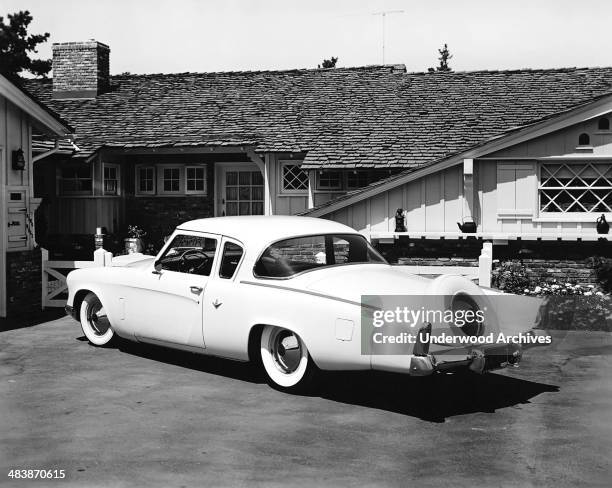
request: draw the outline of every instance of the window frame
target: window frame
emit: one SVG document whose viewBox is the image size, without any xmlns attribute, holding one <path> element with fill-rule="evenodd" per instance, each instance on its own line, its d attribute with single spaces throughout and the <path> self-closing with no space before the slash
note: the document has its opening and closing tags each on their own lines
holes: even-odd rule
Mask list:
<svg viewBox="0 0 612 488">
<path fill-rule="evenodd" d="M 253 266 L 251 270 L 253 277 L 263 280 L 287 280 L 292 279 L 305 273 L 309 273 L 318 269 L 342 266 L 347 266 L 369 264 L 389 264 L 387 260 L 373 247 L 363 234 L 357 233 L 358 234 L 338 232 L 338 233 L 333 232 L 331 233 L 299 234 L 299 235 L 288 236 L 268 242 L 259 253 L 253 263 Z M 368 251 L 372 251 L 381 261 L 375 262 L 355 262 L 336 264 L 326 264 L 322 266 L 304 270 L 288 276 L 268 276 L 258 275 L 256 271 L 256 267 L 263 256 L 270 247 L 281 242 L 296 239 L 315 237 L 324 237 L 325 245 L 326 258 L 329 257 L 328 250 L 328 237 L 333 243 L 333 237 L 342 237 L 347 236 L 361 238 L 365 241 Z"/>
<path fill-rule="evenodd" d="M 280 194 L 287 195 L 307 195 L 309 191 L 310 183 L 310 179 L 307 171 L 300 168 L 302 161 L 280 161 L 279 172 L 279 182 Z M 297 166 L 306 176 L 306 188 L 302 189 L 285 189 L 285 180 L 284 175 L 286 166 Z"/>
<path fill-rule="evenodd" d="M 608 165 L 612 170 L 612 159 L 597 159 L 592 159 L 578 160 L 574 159 L 550 161 L 546 160 L 541 160 L 537 161 L 537 186 L 536 190 L 537 194 L 537 218 L 533 220 L 536 222 L 593 222 L 595 218 L 603 213 L 608 219 L 612 218 L 612 212 L 600 211 L 573 211 L 567 212 L 556 210 L 554 211 L 542 210 L 542 190 L 555 190 L 555 187 L 542 187 L 542 170 L 545 165 L 570 165 L 583 164 Z M 579 190 L 585 190 L 591 187 L 578 187 Z M 612 193 L 612 184 L 603 190 L 609 188 Z M 606 179 L 612 180 L 612 177 Z M 562 188 L 557 189 L 562 190 Z"/>
<path fill-rule="evenodd" d="M 343 170 L 333 170 L 325 171 L 327 170 L 316 171 L 316 186 L 317 190 L 329 191 L 340 190 L 340 192 L 343 188 Z M 321 184 L 321 177 L 324 176 L 324 173 L 336 173 L 338 176 L 338 183 L 334 186 L 330 185 L 326 186 Z"/>
<path fill-rule="evenodd" d="M 119 164 L 111 163 L 102 163 L 102 194 L 105 196 L 121 196 L 121 167 Z M 105 172 L 106 168 L 113 169 L 116 171 L 116 193 L 110 193 L 106 191 L 106 177 Z"/>
<path fill-rule="evenodd" d="M 207 166 L 202 164 L 197 165 L 194 164 L 190 165 L 184 165 L 184 195 L 207 195 L 208 176 L 207 173 Z M 188 190 L 188 174 L 190 169 L 196 170 L 201 169 L 203 172 L 203 190 Z"/>
<path fill-rule="evenodd" d="M 157 179 L 157 174 L 155 165 L 136 165 L 135 170 L 135 195 L 156 195 Z M 152 190 L 148 191 L 145 191 L 140 188 L 140 170 L 148 170 L 152 170 Z"/>
<path fill-rule="evenodd" d="M 59 166 L 57 169 L 58 174 L 57 183 L 57 195 L 60 197 L 64 197 L 93 196 L 95 185 L 94 165 L 89 163 L 70 163 L 65 166 Z M 62 170 L 79 166 L 84 165 L 83 167 L 89 167 L 89 178 L 64 178 L 62 175 Z M 91 190 L 87 191 L 65 191 L 63 187 L 65 180 L 76 181 L 83 181 L 90 180 Z"/>
<path fill-rule="evenodd" d="M 185 176 L 184 165 L 176 164 L 161 164 L 156 166 L 158 167 L 157 175 L 157 190 L 156 194 L 163 196 L 181 196 L 185 194 Z M 179 187 L 178 191 L 166 191 L 164 188 L 164 173 L 166 169 L 178 169 L 179 173 L 178 177 Z"/>
<path fill-rule="evenodd" d="M 219 254 L 219 263 L 215 275 L 219 279 L 231 281 L 235 280 L 238 275 L 241 266 L 244 261 L 246 253 L 245 247 L 243 243 L 235 239 L 229 238 L 224 237 L 221 243 L 218 254 Z M 223 259 L 225 250 L 225 246 L 228 244 L 233 244 L 238 246 L 242 249 L 242 253 L 237 265 L 231 277 L 227 277 L 221 276 L 221 271 L 223 263 Z"/>
<path fill-rule="evenodd" d="M 208 275 L 194 274 L 162 268 L 162 273 L 175 273 L 182 276 L 189 276 L 193 278 L 207 279 L 208 280 L 215 276 L 216 272 L 220 246 L 222 239 L 222 237 L 218 235 L 186 230 L 177 230 L 170 235 L 170 236 L 155 258 L 155 260 L 152 266 L 155 269 L 155 264 L 163 258 L 175 239 L 180 235 L 214 240 L 216 242 L 214 254 L 210 272 Z"/>
</svg>

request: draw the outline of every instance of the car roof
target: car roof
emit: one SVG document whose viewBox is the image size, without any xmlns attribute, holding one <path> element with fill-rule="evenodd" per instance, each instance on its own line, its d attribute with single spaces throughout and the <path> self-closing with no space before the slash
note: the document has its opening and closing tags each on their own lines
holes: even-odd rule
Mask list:
<svg viewBox="0 0 612 488">
<path fill-rule="evenodd" d="M 336 233 L 347 234 L 359 234 L 355 230 L 343 224 L 326 219 L 296 216 L 230 216 L 199 219 L 186 222 L 178 226 L 176 230 L 184 230 L 222 235 L 234 238 L 250 246 L 263 246 L 276 241 L 296 236 L 307 235 Z"/>
</svg>

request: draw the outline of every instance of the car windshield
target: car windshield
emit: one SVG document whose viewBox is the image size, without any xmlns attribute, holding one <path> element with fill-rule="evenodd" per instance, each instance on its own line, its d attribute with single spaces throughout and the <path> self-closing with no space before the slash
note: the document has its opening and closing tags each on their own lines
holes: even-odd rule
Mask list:
<svg viewBox="0 0 612 488">
<path fill-rule="evenodd" d="M 375 250 L 363 236 L 352 234 L 338 234 L 336 235 L 318 235 L 298 237 L 279 241 L 269 246 L 263 253 L 255 265 L 254 271 L 256 276 L 270 278 L 287 278 L 302 272 L 325 267 L 358 263 L 386 263 L 385 259 Z"/>
</svg>

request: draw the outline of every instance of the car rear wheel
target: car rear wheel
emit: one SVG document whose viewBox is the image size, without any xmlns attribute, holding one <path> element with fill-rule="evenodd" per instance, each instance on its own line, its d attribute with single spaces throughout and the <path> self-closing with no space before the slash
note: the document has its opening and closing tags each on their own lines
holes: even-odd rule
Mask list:
<svg viewBox="0 0 612 488">
<path fill-rule="evenodd" d="M 115 336 L 109 320 L 104 308 L 100 300 L 95 294 L 90 292 L 86 296 L 81 304 L 80 311 L 80 321 L 83 332 L 91 344 L 98 346 L 102 346 L 110 344 L 113 340 Z"/>
<path fill-rule="evenodd" d="M 313 361 L 303 340 L 296 334 L 288 329 L 272 326 L 265 326 L 262 332 L 260 350 L 262 363 L 270 384 L 277 389 L 290 392 L 306 392 L 314 386 L 317 368 Z"/>
</svg>

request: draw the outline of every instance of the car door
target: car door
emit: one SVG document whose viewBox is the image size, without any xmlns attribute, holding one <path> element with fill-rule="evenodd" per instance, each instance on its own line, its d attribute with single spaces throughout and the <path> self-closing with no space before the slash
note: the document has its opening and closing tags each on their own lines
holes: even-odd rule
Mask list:
<svg viewBox="0 0 612 488">
<path fill-rule="evenodd" d="M 242 359 L 247 359 L 246 341 L 249 331 L 249 324 L 247 318 L 251 305 L 245 285 L 241 284 L 238 275 L 239 269 L 244 259 L 245 250 L 243 244 L 237 240 L 224 236 L 219 252 L 219 256 L 217 265 L 204 292 L 204 317 L 203 332 L 207 347 L 207 353 L 231 358 Z"/>
<path fill-rule="evenodd" d="M 137 339 L 146 342 L 156 343 L 189 350 L 201 350 L 205 347 L 202 332 L 203 314 L 202 301 L 211 271 L 215 263 L 219 237 L 195 232 L 176 231 L 156 262 L 161 263 L 161 269 L 157 270 L 153 267 L 146 273 L 144 282 L 133 289 L 128 300 L 126 315 Z"/>
</svg>

